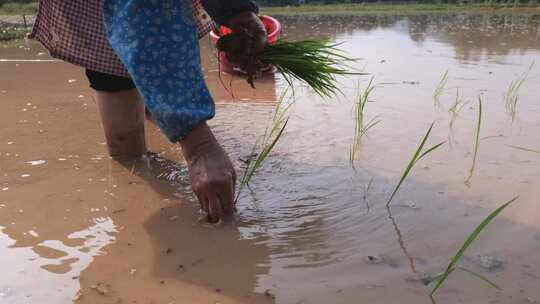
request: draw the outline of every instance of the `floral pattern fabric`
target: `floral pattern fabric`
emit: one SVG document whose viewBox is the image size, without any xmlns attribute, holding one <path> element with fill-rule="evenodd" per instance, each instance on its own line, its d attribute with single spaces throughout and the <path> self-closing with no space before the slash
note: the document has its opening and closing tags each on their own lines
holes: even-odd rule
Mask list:
<svg viewBox="0 0 540 304">
<path fill-rule="evenodd" d="M 191 2 L 187 0 L 103 0 L 103 13 L 107 36 L 112 47 L 127 69 L 157 124 L 171 141 L 177 142 L 199 124 L 213 117 L 216 111 L 213 100 L 205 82 L 201 67 L 196 22 L 193 16 Z"/>
</svg>

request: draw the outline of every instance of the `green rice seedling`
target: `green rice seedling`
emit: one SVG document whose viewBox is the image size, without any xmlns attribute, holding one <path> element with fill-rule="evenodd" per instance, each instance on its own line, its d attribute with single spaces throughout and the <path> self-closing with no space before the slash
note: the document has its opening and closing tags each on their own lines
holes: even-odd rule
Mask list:
<svg viewBox="0 0 540 304">
<path fill-rule="evenodd" d="M 431 147 L 422 153 L 422 151 L 435 123 L 432 123 L 423 138 L 421 142 L 407 166 L 400 179 L 398 183 L 394 189 L 389 199 L 386 204 L 387 208 L 393 199 L 406 178 L 416 163 L 421 159 L 438 148 L 443 145 L 446 141 L 441 142 Z"/>
<path fill-rule="evenodd" d="M 478 152 L 480 143 L 480 134 L 482 118 L 482 99 L 480 95 L 478 101 L 479 105 L 478 112 L 477 124 L 476 128 L 475 137 L 474 143 L 473 158 L 472 164 L 469 172 L 469 176 L 467 178 L 464 182 L 466 186 L 470 187 L 470 181 L 473 175 L 476 165 L 478 156 Z"/>
<path fill-rule="evenodd" d="M 455 122 L 459 116 L 459 115 L 461 111 L 468 103 L 469 102 L 465 102 L 460 98 L 459 89 L 458 87 L 456 90 L 456 95 L 455 100 L 451 107 L 448 109 L 449 115 L 450 113 L 449 124 L 449 130 L 448 141 L 450 145 L 450 147 L 452 147 L 454 139 L 453 134 L 453 127 Z"/>
<path fill-rule="evenodd" d="M 442 94 L 443 93 L 448 80 L 448 70 L 446 70 L 436 87 L 433 94 L 434 105 L 436 108 L 440 108 L 441 104 L 440 103 L 440 98 Z"/>
<path fill-rule="evenodd" d="M 465 252 L 474 242 L 485 229 L 488 224 L 502 212 L 502 211 L 519 198 L 519 196 L 517 196 L 512 199 L 496 209 L 485 218 L 467 238 L 464 243 L 449 263 L 445 271 L 441 274 L 436 277 L 433 281 L 436 281 L 436 283 L 432 290 L 430 294 L 430 299 L 434 300 L 433 296 L 438 289 L 441 288 L 451 273 L 452 273 L 456 270 L 461 270 L 473 275 L 474 276 L 483 280 L 493 287 L 499 289 L 500 289 L 497 285 L 486 278 L 479 274 L 459 266 L 458 263 L 465 253 Z"/>
<path fill-rule="evenodd" d="M 518 79 L 511 81 L 511 82 L 504 97 L 506 112 L 510 115 L 512 122 L 514 121 L 517 113 L 517 107 L 519 95 L 519 91 L 522 86 L 527 79 L 530 72 L 534 66 L 534 62 L 532 62 L 527 71 L 521 75 Z"/>
<path fill-rule="evenodd" d="M 467 273 L 483 281 L 494 288 L 498 290 L 502 290 L 498 285 L 482 275 L 478 273 L 460 266 L 459 266 L 456 268 Z"/>
<path fill-rule="evenodd" d="M 256 142 L 253 147 L 249 159 L 247 160 L 246 167 L 242 176 L 236 196 L 235 203 L 237 202 L 241 193 L 245 187 L 249 187 L 249 183 L 253 177 L 255 175 L 283 135 L 289 119 L 289 115 L 288 114 L 292 103 L 289 98 L 285 103 L 285 97 L 288 91 L 288 88 L 281 96 L 275 108 L 273 117 L 270 124 L 267 128 L 260 143 Z"/>
<path fill-rule="evenodd" d="M 381 121 L 375 117 L 366 122 L 364 117 L 365 111 L 366 106 L 369 101 L 369 97 L 374 89 L 373 80 L 374 78 L 372 77 L 363 93 L 359 95 L 358 101 L 355 105 L 355 109 L 354 113 L 355 119 L 355 127 L 353 140 L 350 151 L 350 162 L 352 167 L 354 168 L 354 162 L 360 149 L 363 137 L 369 130 Z"/>
<path fill-rule="evenodd" d="M 449 115 L 450 113 L 449 128 L 451 130 L 453 130 L 453 126 L 455 121 L 458 117 L 461 111 L 468 103 L 469 102 L 464 102 L 460 97 L 459 88 L 457 88 L 456 91 L 456 95 L 455 100 L 451 107 L 448 109 Z"/>
</svg>

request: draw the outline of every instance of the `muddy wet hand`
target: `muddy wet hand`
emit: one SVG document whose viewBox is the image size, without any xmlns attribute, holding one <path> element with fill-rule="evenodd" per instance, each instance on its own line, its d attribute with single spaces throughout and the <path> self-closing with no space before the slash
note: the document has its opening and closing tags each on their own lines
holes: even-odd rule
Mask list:
<svg viewBox="0 0 540 304">
<path fill-rule="evenodd" d="M 207 212 L 210 221 L 216 222 L 224 216 L 232 213 L 234 208 L 234 197 L 236 178 L 236 173 L 230 160 L 213 135 L 206 123 L 203 123 L 190 132 L 180 143 L 182 147 L 184 156 L 188 165 L 189 172 L 192 188 L 198 199 L 202 209 Z"/>
</svg>

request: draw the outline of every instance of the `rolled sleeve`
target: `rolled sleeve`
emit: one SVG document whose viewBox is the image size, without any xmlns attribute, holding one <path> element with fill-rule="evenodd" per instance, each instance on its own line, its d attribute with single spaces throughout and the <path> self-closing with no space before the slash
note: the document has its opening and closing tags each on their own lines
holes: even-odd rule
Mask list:
<svg viewBox="0 0 540 304">
<path fill-rule="evenodd" d="M 126 67 L 158 126 L 173 143 L 179 141 L 200 123 L 212 118 L 215 113 L 214 102 L 206 85 L 201 68 L 197 29 L 188 1 L 165 0 L 161 1 L 135 0 L 104 0 L 103 5 L 104 18 L 109 42 Z"/>
</svg>

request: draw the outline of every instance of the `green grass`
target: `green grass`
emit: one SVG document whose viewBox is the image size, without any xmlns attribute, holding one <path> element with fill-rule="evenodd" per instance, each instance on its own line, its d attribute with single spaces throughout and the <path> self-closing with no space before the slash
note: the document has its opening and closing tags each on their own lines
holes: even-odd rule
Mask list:
<svg viewBox="0 0 540 304">
<path fill-rule="evenodd" d="M 364 116 L 367 103 L 369 102 L 369 97 L 375 87 L 374 88 L 373 82 L 374 78 L 372 77 L 369 82 L 367 88 L 359 95 L 357 104 L 355 102 L 355 109 L 354 113 L 355 117 L 355 127 L 353 141 L 350 151 L 350 162 L 352 167 L 354 168 L 354 163 L 361 147 L 362 139 L 367 133 L 370 129 L 379 123 L 381 121 L 375 117 L 368 121 L 366 121 Z"/>
<path fill-rule="evenodd" d="M 386 207 L 389 207 L 393 199 L 403 183 L 406 178 L 410 173 L 415 164 L 424 157 L 438 148 L 443 145 L 445 141 L 439 143 L 422 152 L 432 130 L 434 123 L 432 123 L 421 141 L 412 158 L 408 164 L 399 181 L 386 204 Z"/>
<path fill-rule="evenodd" d="M 20 4 L 22 3 L 6 3 L 0 6 L 0 15 L 20 15 L 24 14 L 31 15 L 36 14 L 38 6 L 37 2 L 33 2 L 35 3 Z"/>
<path fill-rule="evenodd" d="M 482 99 L 480 95 L 479 98 L 478 102 L 479 106 L 478 109 L 478 113 L 477 124 L 475 133 L 474 146 L 473 155 L 473 159 L 471 167 L 469 171 L 469 175 L 465 181 L 464 183 L 469 187 L 470 187 L 470 181 L 473 175 L 476 165 L 478 156 L 478 152 L 480 143 L 480 134 L 482 119 Z"/>
<path fill-rule="evenodd" d="M 506 10 L 511 11 L 521 10 L 524 12 L 531 12 L 540 11 L 540 4 L 522 4 L 506 3 L 502 4 L 497 3 L 485 2 L 483 3 L 460 4 L 428 3 L 413 3 L 401 4 L 379 3 L 337 4 L 321 5 L 311 4 L 296 6 L 272 7 L 262 7 L 261 14 L 278 15 L 304 15 L 308 14 L 317 15 L 340 14 L 348 15 L 369 14 L 392 14 L 411 13 L 464 12 L 462 13 L 489 11 L 498 10 L 496 11 Z"/>
<path fill-rule="evenodd" d="M 448 80 L 448 70 L 446 70 L 436 87 L 433 94 L 434 105 L 436 108 L 440 108 L 441 104 L 440 103 L 440 98 L 442 94 L 443 93 Z"/>
<path fill-rule="evenodd" d="M 512 122 L 514 121 L 517 113 L 517 106 L 519 95 L 519 91 L 524 82 L 527 80 L 528 76 L 534 65 L 534 61 L 533 61 L 526 72 L 521 75 L 518 79 L 511 81 L 511 82 L 504 97 L 505 106 L 506 108 L 506 112 L 510 115 Z"/>
<path fill-rule="evenodd" d="M 442 274 L 438 275 L 435 279 L 436 283 L 432 290 L 430 294 L 430 298 L 434 301 L 434 295 L 437 290 L 442 287 L 444 283 L 447 279 L 451 273 L 458 269 L 466 272 L 474 276 L 483 280 L 490 285 L 495 288 L 500 289 L 497 285 L 481 275 L 469 270 L 459 266 L 458 265 L 459 262 L 465 253 L 465 252 L 474 242 L 485 229 L 490 222 L 499 215 L 502 211 L 519 198 L 518 196 L 512 199 L 496 209 L 485 218 L 474 230 L 467 238 L 464 243 L 451 260 L 448 265 L 446 269 Z"/>
<path fill-rule="evenodd" d="M 281 96 L 275 108 L 273 117 L 270 124 L 266 129 L 261 141 L 254 144 L 248 160 L 236 195 L 235 202 L 236 203 L 245 187 L 249 187 L 249 183 L 260 168 L 265 160 L 267 159 L 271 152 L 283 135 L 289 119 L 289 110 L 293 102 L 289 99 L 286 100 L 285 96 L 288 94 L 288 88 Z"/>
</svg>

